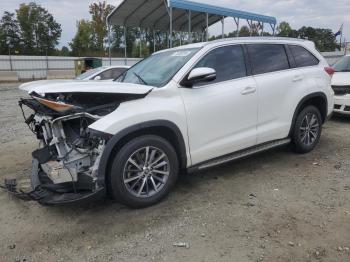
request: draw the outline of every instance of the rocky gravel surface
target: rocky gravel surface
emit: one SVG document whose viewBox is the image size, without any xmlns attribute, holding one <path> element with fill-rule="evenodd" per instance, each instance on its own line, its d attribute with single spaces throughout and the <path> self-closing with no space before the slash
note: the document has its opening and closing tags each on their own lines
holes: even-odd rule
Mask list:
<svg viewBox="0 0 350 262">
<path fill-rule="evenodd" d="M 320 143 L 312 153 L 305 155 L 294 154 L 286 147 L 263 153 L 234 163 L 197 174 L 181 176 L 175 189 L 162 203 L 146 209 L 133 210 L 108 200 L 81 206 L 55 207 L 45 207 L 33 202 L 23 202 L 13 198 L 4 192 L 0 192 L 0 261 L 185 261 L 237 261 L 242 262 L 273 261 L 304 261 L 350 262 L 350 118 L 335 117 L 325 125 Z M 17 84 L 0 84 L 0 180 L 9 177 L 26 178 L 31 171 L 31 153 L 38 143 L 23 122 L 17 101 L 24 94 L 17 90 Z"/>
</svg>

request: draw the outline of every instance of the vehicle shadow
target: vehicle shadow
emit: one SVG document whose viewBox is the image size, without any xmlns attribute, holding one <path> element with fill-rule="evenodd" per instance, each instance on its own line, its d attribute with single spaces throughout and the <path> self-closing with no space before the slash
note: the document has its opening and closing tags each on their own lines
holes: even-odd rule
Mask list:
<svg viewBox="0 0 350 262">
<path fill-rule="evenodd" d="M 243 191 L 247 194 L 246 189 L 242 186 L 242 182 L 256 188 L 259 182 L 256 178 L 260 176 L 271 176 L 268 170 L 275 165 L 286 162 L 292 153 L 288 147 L 281 147 L 265 152 L 205 171 L 192 174 L 181 173 L 175 187 L 166 198 L 156 205 L 142 209 L 132 209 L 107 198 L 90 204 L 62 206 L 56 207 L 47 207 L 39 208 L 40 212 L 44 213 L 59 224 L 67 220 L 71 224 L 76 225 L 77 232 L 85 232 L 106 231 L 107 236 L 111 233 L 109 231 L 110 225 L 114 227 L 116 235 L 121 236 L 133 234 L 142 234 L 146 232 L 145 230 L 151 231 L 163 226 L 166 228 L 168 224 L 177 224 L 184 220 L 188 215 L 189 210 L 194 211 L 198 211 L 208 209 L 208 207 L 222 200 L 225 203 L 229 202 L 237 208 L 246 202 L 247 195 L 238 193 Z M 77 233 L 75 232 L 66 232 L 68 235 Z"/>
<path fill-rule="evenodd" d="M 221 179 L 235 179 L 235 176 L 248 174 L 255 170 L 259 170 L 264 165 L 268 162 L 270 166 L 291 154 L 293 154 L 289 146 L 285 146 L 254 155 L 235 161 L 202 171 L 189 174 L 185 171 L 182 171 L 175 186 L 167 197 L 159 203 L 151 207 L 140 209 L 135 209 L 129 208 L 107 197 L 104 199 L 92 203 L 74 204 L 62 206 L 52 206 L 48 207 L 54 212 L 71 212 L 75 213 L 79 212 L 92 211 L 95 213 L 110 211 L 121 213 L 144 212 L 152 213 L 156 209 L 167 207 L 173 208 L 179 202 L 187 202 L 189 198 L 194 197 L 195 193 L 200 191 L 203 184 L 207 185 L 211 183 L 211 181 Z"/>
<path fill-rule="evenodd" d="M 350 123 L 350 115 L 344 115 L 338 114 L 334 114 L 331 119 L 331 121 L 333 121 L 339 123 Z"/>
</svg>

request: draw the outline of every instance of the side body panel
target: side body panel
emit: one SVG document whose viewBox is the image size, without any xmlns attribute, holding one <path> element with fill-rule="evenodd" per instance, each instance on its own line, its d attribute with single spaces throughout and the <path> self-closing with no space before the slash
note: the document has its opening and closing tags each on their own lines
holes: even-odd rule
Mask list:
<svg viewBox="0 0 350 262">
<path fill-rule="evenodd" d="M 258 112 L 258 144 L 277 139 L 281 139 L 287 137 L 289 133 L 294 113 L 299 102 L 304 97 L 312 92 L 312 88 L 316 86 L 316 82 L 313 78 L 305 77 L 301 69 L 291 69 L 254 76 L 258 86 L 259 101 Z"/>
<path fill-rule="evenodd" d="M 196 88 L 180 88 L 186 110 L 188 125 L 189 142 L 191 150 L 192 163 L 196 164 L 201 162 L 255 145 L 257 133 L 256 127 L 257 119 L 257 101 L 256 84 L 252 77 L 244 77 L 246 78 L 236 79 Z M 243 94 L 249 87 L 251 91 L 246 94 Z"/>
</svg>

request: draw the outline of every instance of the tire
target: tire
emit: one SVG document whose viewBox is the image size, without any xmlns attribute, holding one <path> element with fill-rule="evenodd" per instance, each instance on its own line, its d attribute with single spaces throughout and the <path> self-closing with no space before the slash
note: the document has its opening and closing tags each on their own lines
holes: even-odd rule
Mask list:
<svg viewBox="0 0 350 262">
<path fill-rule="evenodd" d="M 111 171 L 109 175 L 109 182 L 110 194 L 112 198 L 132 208 L 144 208 L 156 204 L 166 196 L 175 184 L 178 176 L 179 168 L 179 164 L 177 155 L 172 145 L 166 140 L 158 136 L 152 135 L 145 135 L 133 139 L 122 147 L 113 160 Z M 147 158 L 148 165 L 144 163 Z"/>
<path fill-rule="evenodd" d="M 298 115 L 295 123 L 293 131 L 292 136 L 293 149 L 298 153 L 304 154 L 309 152 L 313 150 L 318 143 L 321 135 L 322 129 L 322 118 L 319 110 L 314 106 L 306 106 Z"/>
</svg>

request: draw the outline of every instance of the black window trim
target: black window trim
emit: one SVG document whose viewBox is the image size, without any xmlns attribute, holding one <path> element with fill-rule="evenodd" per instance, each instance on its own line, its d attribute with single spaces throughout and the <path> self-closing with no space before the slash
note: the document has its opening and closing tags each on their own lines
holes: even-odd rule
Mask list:
<svg viewBox="0 0 350 262">
<path fill-rule="evenodd" d="M 285 48 L 289 62 L 290 66 L 290 69 L 294 69 L 298 67 L 297 66 L 296 63 L 295 58 L 290 48 L 290 45 L 288 44 L 283 45 L 285 46 Z"/>
<path fill-rule="evenodd" d="M 100 72 L 99 76 L 101 77 L 101 80 L 109 80 L 107 79 L 102 79 L 102 76 L 100 75 L 102 75 L 108 71 L 110 71 L 114 68 L 107 68 L 107 69 L 101 72 Z"/>
<path fill-rule="evenodd" d="M 205 85 L 200 86 L 200 88 L 203 88 L 209 85 L 214 85 L 230 81 L 233 81 L 243 79 L 251 76 L 250 63 L 248 56 L 248 54 L 245 49 L 245 43 L 228 43 L 213 47 L 208 50 L 197 59 L 190 68 L 184 75 L 179 82 L 180 88 L 188 88 L 183 84 L 186 80 L 188 77 L 190 73 L 199 62 L 208 54 L 212 51 L 216 49 L 231 46 L 240 46 L 242 49 L 246 70 L 246 76 L 222 81 L 214 83 L 209 82 Z"/>
<path fill-rule="evenodd" d="M 247 56 L 249 57 L 249 61 L 251 73 L 252 76 L 257 76 L 274 73 L 279 72 L 281 72 L 296 69 L 292 67 L 292 64 L 289 58 L 287 50 L 286 45 L 285 43 L 271 42 L 262 42 L 256 43 L 252 42 L 254 43 L 245 43 L 245 48 L 247 52 Z M 288 63 L 289 67 L 289 68 L 281 70 L 279 70 L 268 72 L 256 74 L 253 73 L 253 69 L 252 64 L 251 57 L 248 50 L 246 46 L 249 45 L 267 45 L 265 44 L 274 45 L 280 45 L 284 48 Z"/>
<path fill-rule="evenodd" d="M 295 64 L 295 68 L 301 68 L 310 67 L 319 66 L 321 62 L 319 58 L 314 55 L 314 53 L 307 48 L 301 45 L 293 43 L 290 43 L 286 44 L 287 47 L 290 51 L 291 55 L 293 58 Z M 308 66 L 297 66 L 294 55 L 293 54 L 290 48 L 290 46 L 295 46 L 303 48 L 313 56 L 318 62 L 317 64 Z"/>
</svg>

